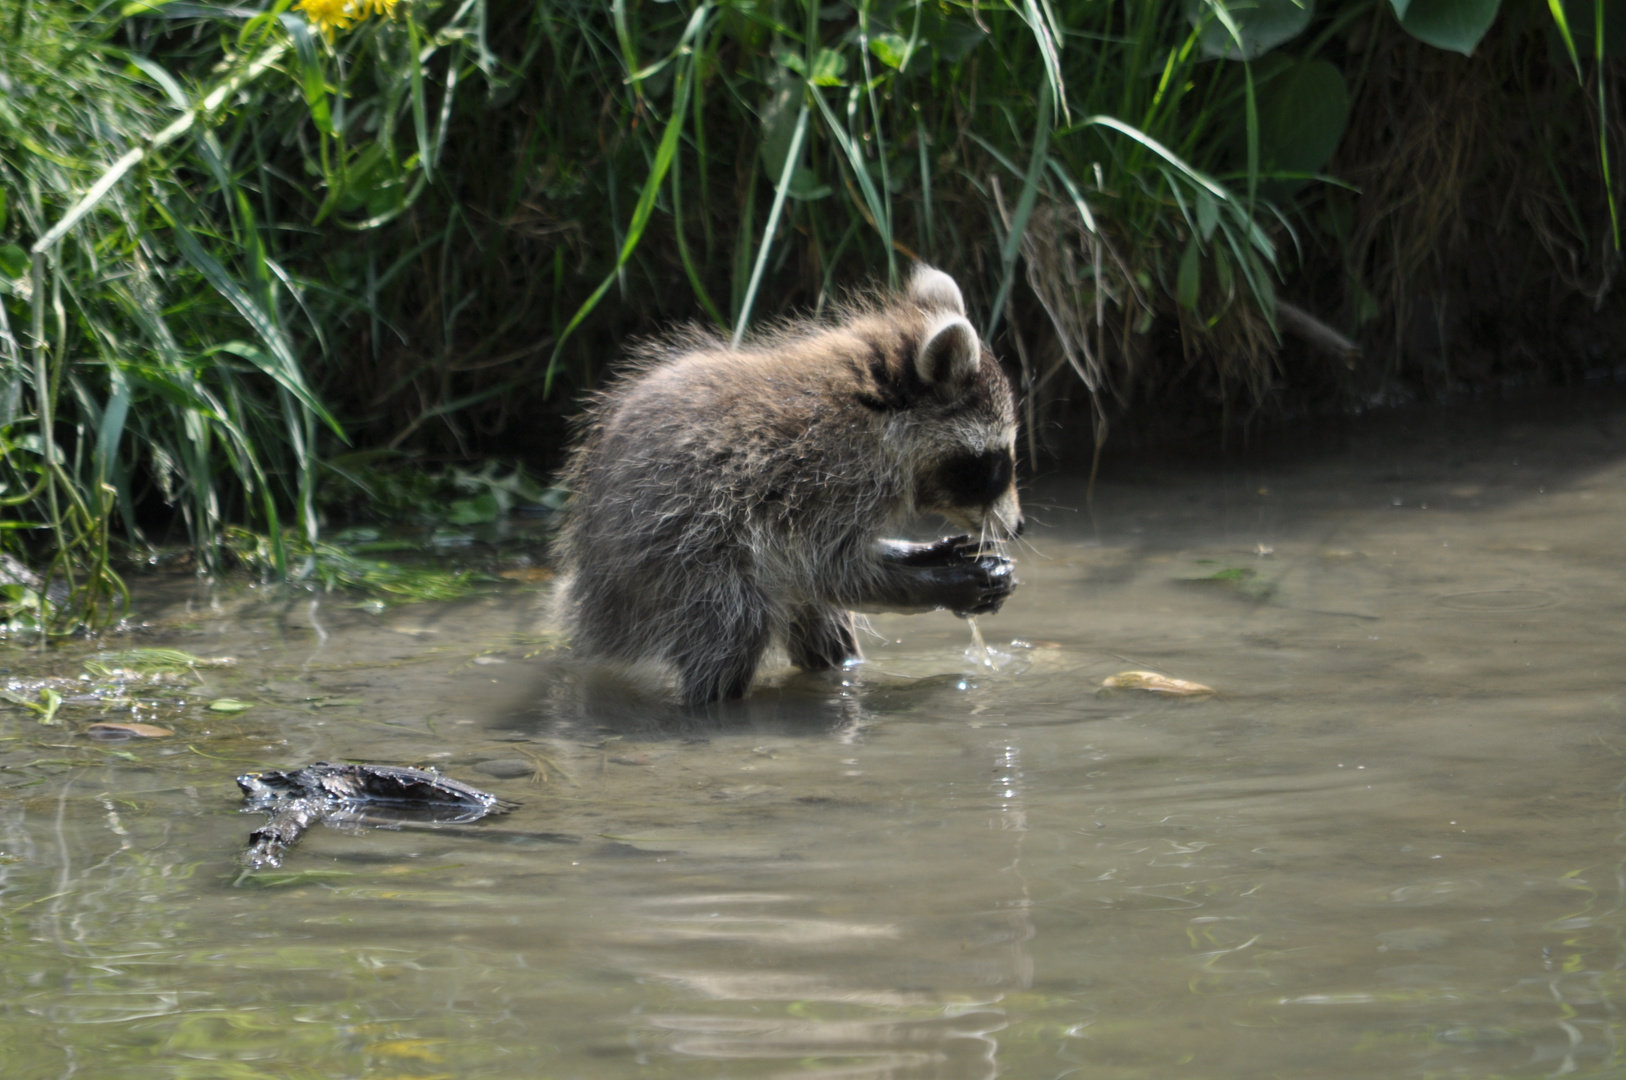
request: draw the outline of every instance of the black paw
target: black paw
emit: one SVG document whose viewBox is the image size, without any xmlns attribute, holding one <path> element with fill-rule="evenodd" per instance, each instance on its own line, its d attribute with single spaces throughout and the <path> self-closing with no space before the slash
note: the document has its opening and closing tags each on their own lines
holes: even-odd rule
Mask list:
<svg viewBox="0 0 1626 1080">
<path fill-rule="evenodd" d="M 1018 584 L 1011 559 L 986 550 L 969 536 L 959 535 L 928 543 L 882 540 L 882 561 L 890 578 L 883 587 L 853 606 L 868 606 L 870 610 L 915 611 L 946 609 L 962 617 L 995 612 Z"/>
<path fill-rule="evenodd" d="M 967 544 L 960 550 L 966 565 L 962 571 L 965 577 L 966 597 L 962 602 L 950 605 L 951 612 L 960 618 L 996 612 L 1019 583 L 1014 574 L 1014 563 L 1005 556 L 979 551 L 976 545 Z"/>
<path fill-rule="evenodd" d="M 969 538 L 964 536 L 949 538 L 927 546 L 931 553 L 931 562 L 916 563 L 914 572 L 922 579 L 923 591 L 930 594 L 933 606 L 947 609 L 959 617 L 987 614 L 997 610 L 1018 584 L 1012 560 L 1004 556 L 983 550 Z"/>
</svg>

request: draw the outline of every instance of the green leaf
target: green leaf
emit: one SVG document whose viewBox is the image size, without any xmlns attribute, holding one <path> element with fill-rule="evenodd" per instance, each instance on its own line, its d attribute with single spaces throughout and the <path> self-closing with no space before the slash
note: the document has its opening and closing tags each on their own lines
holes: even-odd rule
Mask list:
<svg viewBox="0 0 1626 1080">
<path fill-rule="evenodd" d="M 1597 56 L 1596 13 L 1593 0 L 1562 0 L 1551 5 L 1556 24 L 1561 15 L 1563 19 L 1562 29 L 1567 31 L 1579 56 L 1591 58 Z M 1626 54 L 1626 12 L 1618 3 L 1603 2 L 1604 27 L 1602 55 L 1606 58 L 1616 58 Z"/>
<path fill-rule="evenodd" d="M 1200 252 L 1197 239 L 1194 235 L 1188 242 L 1179 264 L 1176 293 L 1179 304 L 1191 311 L 1196 311 L 1199 297 L 1201 274 Z"/>
<path fill-rule="evenodd" d="M 211 701 L 208 707 L 211 711 L 226 713 L 238 713 L 254 707 L 254 703 L 246 702 L 237 699 L 227 698 L 222 698 Z"/>
<path fill-rule="evenodd" d="M 1213 260 L 1217 285 L 1223 299 L 1222 303 L 1227 301 L 1233 296 L 1235 280 L 1230 261 L 1225 254 L 1224 247 L 1214 247 L 1213 252 Z"/>
<path fill-rule="evenodd" d="M 43 707 L 39 704 L 18 693 L 4 688 L 0 688 L 0 700 L 4 700 L 31 710 L 37 713 L 43 712 Z"/>
<path fill-rule="evenodd" d="M 900 70 L 907 64 L 910 54 L 907 40 L 898 34 L 882 34 L 872 37 L 869 41 L 870 52 L 888 66 Z"/>
<path fill-rule="evenodd" d="M 28 274 L 30 267 L 30 257 L 25 249 L 15 244 L 2 244 L 0 248 L 0 276 L 19 280 Z M 0 215 L 0 224 L 3 224 L 3 215 Z"/>
<path fill-rule="evenodd" d="M 796 51 L 787 44 L 782 42 L 776 42 L 773 48 L 772 53 L 775 62 L 780 69 L 786 69 L 800 76 L 805 77 L 807 72 L 805 61 L 801 53 Z"/>
<path fill-rule="evenodd" d="M 1425 43 L 1469 56 L 1493 23 L 1500 7 L 1500 0 L 1390 0 L 1404 30 Z"/>
<path fill-rule="evenodd" d="M 488 492 L 471 499 L 454 500 L 447 520 L 454 525 L 467 525 L 492 522 L 496 520 L 501 510 L 497 498 Z"/>
<path fill-rule="evenodd" d="M 109 371 L 110 383 L 110 395 L 98 428 L 95 454 L 96 474 L 99 482 L 105 482 L 117 476 L 120 468 L 119 448 L 127 420 L 132 398 L 129 382 L 117 367 L 111 367 Z"/>
<path fill-rule="evenodd" d="M 1205 192 L 1199 189 L 1195 193 L 1196 216 L 1201 237 L 1205 243 L 1211 238 L 1219 220 L 1219 204 Z"/>
<path fill-rule="evenodd" d="M 815 55 L 810 81 L 816 86 L 839 86 L 844 84 L 847 65 L 845 53 L 835 50 L 821 49 Z"/>
<path fill-rule="evenodd" d="M 1230 59 L 1252 60 L 1297 36 L 1307 27 L 1315 12 L 1315 0 L 1183 0 L 1185 16 L 1199 31 L 1201 48 L 1206 55 Z"/>
<path fill-rule="evenodd" d="M 57 713 L 63 703 L 63 699 L 59 692 L 48 687 L 39 689 L 40 699 L 37 703 L 16 692 L 0 688 L 0 698 L 25 707 L 36 713 L 40 724 L 53 724 Z"/>
<path fill-rule="evenodd" d="M 417 22 L 409 10 L 405 17 L 409 33 L 410 52 L 413 62 L 409 64 L 410 74 L 411 106 L 415 136 L 419 149 L 419 161 L 426 177 L 431 176 L 434 163 L 434 147 L 429 136 L 423 78 L 423 64 L 416 60 L 422 53 L 422 44 Z"/>
<path fill-rule="evenodd" d="M 834 189 L 828 184 L 820 184 L 815 173 L 810 169 L 798 166 L 794 170 L 788 190 L 789 197 L 801 201 L 817 201 L 830 195 Z"/>
<path fill-rule="evenodd" d="M 1148 134 L 1110 115 L 1102 114 L 1089 117 L 1059 132 L 1058 135 L 1065 135 L 1097 126 L 1109 128 L 1127 136 L 1166 161 L 1183 176 L 1197 186 L 1223 201 L 1233 202 L 1231 194 L 1213 178 L 1193 167 L 1177 154 Z"/>
<path fill-rule="evenodd" d="M 782 173 L 798 120 L 803 82 L 785 66 L 775 71 L 769 82 L 769 95 L 762 105 L 760 112 L 762 126 L 758 147 L 758 153 L 765 172 L 771 177 L 777 177 Z"/>
<path fill-rule="evenodd" d="M 0 188 L 0 231 L 3 231 L 6 225 L 8 217 L 7 208 L 7 196 L 4 188 Z"/>
<path fill-rule="evenodd" d="M 1261 173 L 1319 173 L 1336 150 L 1348 120 L 1350 101 L 1342 74 L 1335 65 L 1321 59 L 1291 63 L 1282 73 L 1270 79 L 1261 89 L 1258 108 L 1260 149 L 1259 164 Z M 1278 181 L 1266 194 L 1276 196 L 1289 194 L 1308 181 Z"/>
<path fill-rule="evenodd" d="M 325 72 L 319 55 L 317 43 L 310 32 L 308 23 L 295 19 L 286 19 L 282 25 L 294 42 L 299 63 L 300 84 L 313 122 L 321 133 L 331 136 L 334 132 L 331 110 L 328 102 Z"/>
</svg>

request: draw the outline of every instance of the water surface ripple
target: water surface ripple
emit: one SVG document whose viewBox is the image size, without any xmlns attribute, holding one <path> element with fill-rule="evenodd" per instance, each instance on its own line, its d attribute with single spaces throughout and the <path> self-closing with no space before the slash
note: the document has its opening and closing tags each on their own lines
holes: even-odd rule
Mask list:
<svg viewBox="0 0 1626 1080">
<path fill-rule="evenodd" d="M 1625 686 L 1626 414 L 1593 402 L 1553 424 L 1430 418 L 1373 425 L 1326 449 L 1250 466 L 1121 466 L 1087 511 L 1076 482 L 1042 481 L 1029 495 L 1033 549 L 1020 551 L 1022 590 L 982 631 L 1011 661 L 993 669 L 966 658 L 967 627 L 947 616 L 875 618 L 867 664 L 832 677 L 775 673 L 748 703 L 690 717 L 615 679 L 574 665 L 538 633 L 535 592 L 370 613 L 347 599 L 153 583 L 141 592 L 151 631 L 134 642 L 238 661 L 192 674 L 181 697 L 135 688 L 103 709 L 76 703 L 49 729 L 21 708 L 0 710 L 0 1068 L 7 1080 L 67 1077 L 880 1078 L 1621 1076 L 1626 953 Z M 259 817 L 241 815 L 233 775 L 320 759 L 429 764 L 521 804 L 513 814 L 457 829 L 312 830 L 280 871 L 239 880 L 238 853 Z M 0 653 L 0 680 L 78 679 L 89 650 Z M 1103 677 L 1135 668 L 1213 686 L 1206 699 L 1098 691 Z M 174 737 L 100 744 L 83 729 L 100 718 L 161 723 Z M 236 714 L 205 707 L 222 696 L 254 703 Z"/>
</svg>

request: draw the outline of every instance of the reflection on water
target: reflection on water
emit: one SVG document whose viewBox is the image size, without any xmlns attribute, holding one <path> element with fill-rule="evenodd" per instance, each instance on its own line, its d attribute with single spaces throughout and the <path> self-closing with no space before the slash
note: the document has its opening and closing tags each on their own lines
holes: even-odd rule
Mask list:
<svg viewBox="0 0 1626 1080">
<path fill-rule="evenodd" d="M 1007 611 L 980 624 L 1003 665 L 967 653 L 968 628 L 945 616 L 874 619 L 866 664 L 824 677 L 777 671 L 753 699 L 692 716 L 627 680 L 571 663 L 538 634 L 535 595 L 368 613 L 343 600 L 151 585 L 143 595 L 154 630 L 139 641 L 239 662 L 111 688 L 81 678 L 89 652 L 0 653 L 0 684 L 83 688 L 49 728 L 20 707 L 0 710 L 0 1060 L 10 1077 L 980 1077 L 1619 1076 L 1626 882 L 1622 533 L 1626 528 L 1626 415 L 1595 399 L 1558 426 L 1406 418 L 1353 436 L 1341 451 L 1243 468 L 1141 466 L 1097 490 L 1093 521 L 1071 483 L 1041 484 L 1028 500 L 1039 528 Z M 505 818 L 444 830 L 312 830 L 277 873 L 234 887 L 237 855 L 258 818 L 240 814 L 234 775 L 321 759 L 430 764 L 522 805 Z M 1098 691 L 1103 677 L 1147 669 L 1214 687 L 1208 699 Z M 102 744 L 83 732 L 101 718 L 159 723 L 174 737 Z M 221 697 L 255 703 L 244 713 L 210 711 Z"/>
</svg>

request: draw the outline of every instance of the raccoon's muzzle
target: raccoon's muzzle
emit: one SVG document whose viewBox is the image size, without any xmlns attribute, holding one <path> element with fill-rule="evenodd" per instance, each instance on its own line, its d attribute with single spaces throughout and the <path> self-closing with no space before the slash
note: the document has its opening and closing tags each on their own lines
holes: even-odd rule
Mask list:
<svg viewBox="0 0 1626 1080">
<path fill-rule="evenodd" d="M 956 509 L 986 508 L 993 505 L 1010 489 L 1014 473 L 1014 458 L 1009 450 L 990 450 L 979 453 L 965 453 L 950 458 L 937 468 L 933 477 L 934 503 Z"/>
</svg>

